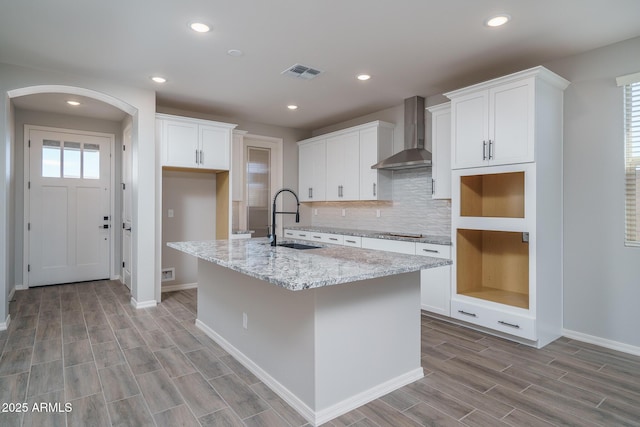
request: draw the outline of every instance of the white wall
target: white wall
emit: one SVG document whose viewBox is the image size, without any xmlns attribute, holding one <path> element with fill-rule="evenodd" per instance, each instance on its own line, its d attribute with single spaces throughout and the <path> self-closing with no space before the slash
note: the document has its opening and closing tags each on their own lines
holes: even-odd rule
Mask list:
<svg viewBox="0 0 640 427">
<path fill-rule="evenodd" d="M 640 347 L 640 311 L 637 306 L 640 299 L 640 248 L 624 247 L 624 156 L 623 89 L 616 86 L 615 77 L 640 71 L 640 37 L 543 65 L 572 82 L 564 95 L 564 329 L 634 346 Z"/>
<path fill-rule="evenodd" d="M 113 121 L 93 119 L 63 114 L 57 114 L 15 109 L 14 169 L 15 181 L 14 189 L 15 193 L 14 206 L 16 235 L 15 236 L 15 284 L 19 285 L 24 283 L 22 271 L 24 241 L 23 243 L 24 216 L 24 124 L 107 133 L 114 134 L 115 138 L 115 145 L 112 157 L 115 167 L 115 185 L 113 189 L 115 197 L 115 204 L 114 209 L 115 217 L 112 223 L 115 228 L 121 221 L 121 193 L 118 186 L 120 182 L 121 172 L 121 156 L 117 155 L 121 152 L 122 138 L 122 123 Z M 122 260 L 121 251 L 121 233 L 117 230 L 114 241 L 115 256 L 112 262 L 115 271 L 119 273 Z"/>
<path fill-rule="evenodd" d="M 15 241 L 13 231 L 16 225 L 12 214 L 16 201 L 12 192 L 15 176 L 15 164 L 12 150 L 14 142 L 12 108 L 10 101 L 10 93 L 14 94 L 25 88 L 44 85 L 57 85 L 71 87 L 79 93 L 89 91 L 93 94 L 129 110 L 133 113 L 133 152 L 134 160 L 133 205 L 134 221 L 137 225 L 133 239 L 134 261 L 137 265 L 131 295 L 139 302 L 154 301 L 156 297 L 156 286 L 160 282 L 155 267 L 160 261 L 156 259 L 155 236 L 156 167 L 155 130 L 155 93 L 151 90 L 138 89 L 120 85 L 116 83 L 74 75 L 27 68 L 4 64 L 0 64 L 0 93 L 2 97 L 0 104 L 0 134 L 3 138 L 3 146 L 0 150 L 0 243 L 0 308 L 0 324 L 7 318 L 8 308 L 7 297 L 16 282 L 13 273 L 14 267 Z"/>
<path fill-rule="evenodd" d="M 166 242 L 185 241 L 210 240 L 215 239 L 216 215 L 216 174 L 208 172 L 175 171 L 163 171 L 162 185 L 162 268 L 175 268 L 175 280 L 161 283 L 164 285 L 177 285 L 197 283 L 197 258 L 179 251 L 166 247 Z M 173 218 L 168 217 L 168 209 L 173 209 Z"/>
</svg>

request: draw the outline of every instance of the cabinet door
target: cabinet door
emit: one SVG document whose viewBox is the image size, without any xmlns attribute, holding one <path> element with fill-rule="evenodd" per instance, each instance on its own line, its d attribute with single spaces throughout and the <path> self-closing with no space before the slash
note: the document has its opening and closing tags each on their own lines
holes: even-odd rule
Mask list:
<svg viewBox="0 0 640 427">
<path fill-rule="evenodd" d="M 379 189 L 378 186 L 378 170 L 370 168 L 372 165 L 378 162 L 378 132 L 377 128 L 360 130 L 359 164 L 360 174 L 360 193 L 359 200 L 378 200 Z"/>
<path fill-rule="evenodd" d="M 163 166 L 185 167 L 192 168 L 198 167 L 196 156 L 199 156 L 198 152 L 199 148 L 198 143 L 198 126 L 197 124 L 180 121 L 162 120 L 162 138 L 161 136 L 163 154 L 162 162 Z"/>
<path fill-rule="evenodd" d="M 306 202 L 319 201 L 326 201 L 325 185 L 326 171 L 326 145 L 324 140 L 313 142 L 304 144 L 299 146 L 299 195 L 300 201 Z"/>
<path fill-rule="evenodd" d="M 326 140 L 327 165 L 326 176 L 326 197 L 327 201 L 337 201 L 358 200 L 359 196 L 359 132 L 356 131 L 331 137 Z"/>
<path fill-rule="evenodd" d="M 230 142 L 231 130 L 212 126 L 199 125 L 199 132 L 200 150 L 199 159 L 200 167 L 205 169 L 224 170 L 229 170 L 230 156 Z"/>
<path fill-rule="evenodd" d="M 453 99 L 451 104 L 452 112 L 452 154 L 452 168 L 456 169 L 488 165 L 487 161 L 488 127 L 488 111 L 489 107 L 488 96 L 488 91 L 481 91 Z"/>
<path fill-rule="evenodd" d="M 491 142 L 490 149 L 490 165 L 534 162 L 534 80 L 523 80 L 491 89 L 489 93 L 490 106 L 489 111 L 489 133 Z"/>
<path fill-rule="evenodd" d="M 421 308 L 427 311 L 445 316 L 450 316 L 450 288 L 451 266 L 443 266 L 429 269 L 423 269 L 420 274 L 421 280 Z"/>
<path fill-rule="evenodd" d="M 433 157 L 432 176 L 433 183 L 432 188 L 432 199 L 451 199 L 451 116 L 450 109 L 448 108 L 442 110 L 432 113 L 432 153 Z"/>
</svg>

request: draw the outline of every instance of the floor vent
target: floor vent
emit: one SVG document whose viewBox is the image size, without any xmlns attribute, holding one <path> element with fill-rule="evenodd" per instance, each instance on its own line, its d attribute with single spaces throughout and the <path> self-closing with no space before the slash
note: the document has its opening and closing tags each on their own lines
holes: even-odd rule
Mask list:
<svg viewBox="0 0 640 427">
<path fill-rule="evenodd" d="M 280 74 L 282 74 L 290 76 L 307 80 L 313 79 L 323 72 L 317 69 L 312 68 L 304 65 L 296 64 L 290 67 L 289 67 Z"/>
<path fill-rule="evenodd" d="M 161 271 L 161 280 L 162 282 L 167 281 L 171 281 L 175 280 L 175 268 L 163 268 Z"/>
</svg>

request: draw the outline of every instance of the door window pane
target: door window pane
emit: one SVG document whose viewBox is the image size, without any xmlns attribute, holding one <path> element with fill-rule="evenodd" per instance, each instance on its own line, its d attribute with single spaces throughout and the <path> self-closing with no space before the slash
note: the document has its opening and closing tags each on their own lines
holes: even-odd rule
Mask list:
<svg viewBox="0 0 640 427">
<path fill-rule="evenodd" d="M 267 149 L 249 146 L 247 149 L 246 177 L 247 187 L 247 216 L 249 229 L 254 230 L 253 237 L 263 237 L 268 235 L 270 217 L 270 149 Z"/>
<path fill-rule="evenodd" d="M 81 144 L 76 142 L 64 142 L 63 165 L 63 178 L 81 178 Z"/>
<path fill-rule="evenodd" d="M 100 159 L 99 144 L 84 144 L 83 155 L 83 178 L 88 179 L 100 179 Z"/>
<path fill-rule="evenodd" d="M 61 158 L 60 142 L 51 140 L 43 140 L 42 157 L 42 177 L 46 177 L 59 178 L 61 169 Z"/>
</svg>

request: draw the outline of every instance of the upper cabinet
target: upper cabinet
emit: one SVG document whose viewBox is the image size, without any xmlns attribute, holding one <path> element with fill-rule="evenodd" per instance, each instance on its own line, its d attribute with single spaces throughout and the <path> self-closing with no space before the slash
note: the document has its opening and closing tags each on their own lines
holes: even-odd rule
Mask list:
<svg viewBox="0 0 640 427">
<path fill-rule="evenodd" d="M 218 122 L 161 114 L 157 114 L 156 118 L 161 146 L 161 156 L 162 166 L 216 170 L 230 170 L 230 149 L 233 129 L 236 125 Z"/>
<path fill-rule="evenodd" d="M 301 202 L 326 201 L 326 140 L 320 139 L 301 144 L 299 142 L 299 197 Z"/>
<path fill-rule="evenodd" d="M 390 200 L 391 196 L 391 175 L 390 171 L 372 170 L 370 166 L 391 155 L 393 142 L 393 124 L 376 121 L 369 123 L 298 142 L 299 148 L 299 186 L 300 200 L 304 202 L 323 201 Z"/>
<path fill-rule="evenodd" d="M 432 172 L 432 199 L 451 199 L 451 113 L 450 102 L 445 103 L 427 108 L 431 115 L 432 157 L 433 155 Z"/>
<path fill-rule="evenodd" d="M 555 102 L 554 97 L 557 92 L 550 89 L 550 87 L 560 88 L 565 84 L 563 79 L 541 66 L 445 94 L 451 101 L 451 134 L 452 142 L 451 161 L 453 169 L 534 162 L 536 153 L 536 138 L 540 138 L 536 128 L 537 118 L 540 114 L 545 114 L 544 105 Z"/>
<path fill-rule="evenodd" d="M 359 200 L 359 152 L 360 138 L 359 131 L 354 131 L 333 136 L 326 139 L 326 201 L 350 201 Z"/>
</svg>

